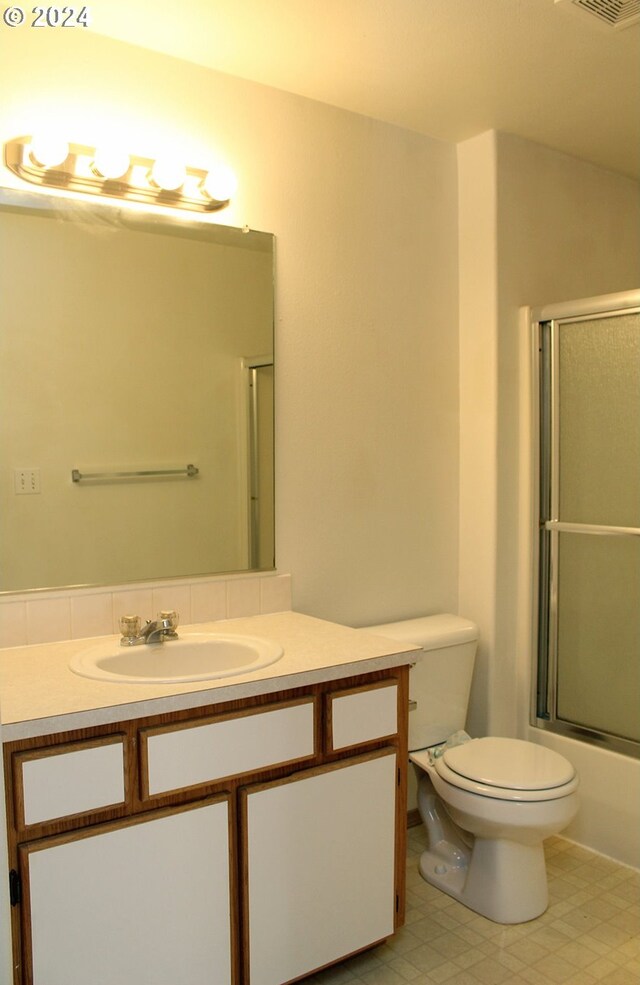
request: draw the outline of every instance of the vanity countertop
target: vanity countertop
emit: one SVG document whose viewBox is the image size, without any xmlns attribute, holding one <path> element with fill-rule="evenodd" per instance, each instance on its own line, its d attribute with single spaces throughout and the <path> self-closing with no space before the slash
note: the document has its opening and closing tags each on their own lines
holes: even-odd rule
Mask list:
<svg viewBox="0 0 640 985">
<path fill-rule="evenodd" d="M 68 668 L 70 658 L 88 646 L 108 639 L 118 646 L 119 636 L 65 641 L 0 649 L 0 720 L 3 742 L 191 708 L 201 707 L 408 664 L 420 648 L 294 612 L 281 612 L 264 615 L 185 626 L 184 630 L 217 632 L 264 637 L 279 642 L 285 650 L 279 662 L 250 673 L 221 679 L 172 684 L 108 682 L 80 677 Z"/>
</svg>

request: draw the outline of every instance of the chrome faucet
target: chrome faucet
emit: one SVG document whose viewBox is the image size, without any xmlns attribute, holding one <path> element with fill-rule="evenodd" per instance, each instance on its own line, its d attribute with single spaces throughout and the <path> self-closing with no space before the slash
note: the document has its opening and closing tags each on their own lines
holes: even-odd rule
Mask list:
<svg viewBox="0 0 640 985">
<path fill-rule="evenodd" d="M 179 618 L 177 612 L 172 610 L 160 612 L 155 620 L 149 620 L 141 627 L 141 618 L 137 616 L 122 616 L 120 620 L 120 628 L 122 635 L 120 641 L 120 646 L 133 646 L 143 644 L 161 643 L 167 640 L 178 639 L 177 627 Z"/>
</svg>

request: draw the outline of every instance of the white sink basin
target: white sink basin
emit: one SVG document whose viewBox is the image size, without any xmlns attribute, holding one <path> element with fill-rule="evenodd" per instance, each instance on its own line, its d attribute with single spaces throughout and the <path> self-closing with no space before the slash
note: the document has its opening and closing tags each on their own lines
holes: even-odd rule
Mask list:
<svg viewBox="0 0 640 985">
<path fill-rule="evenodd" d="M 179 639 L 158 643 L 124 647 L 111 640 L 98 643 L 76 654 L 69 663 L 70 670 L 81 676 L 102 681 L 126 683 L 175 683 L 216 679 L 252 672 L 275 662 L 283 656 L 283 648 L 277 643 L 257 637 L 230 634 L 187 632 L 181 633 Z"/>
</svg>

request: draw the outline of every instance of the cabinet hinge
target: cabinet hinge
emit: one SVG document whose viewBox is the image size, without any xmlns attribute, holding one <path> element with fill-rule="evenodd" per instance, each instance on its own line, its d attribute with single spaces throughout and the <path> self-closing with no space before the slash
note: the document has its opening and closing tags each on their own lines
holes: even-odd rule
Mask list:
<svg viewBox="0 0 640 985">
<path fill-rule="evenodd" d="M 15 869 L 11 869 L 9 875 L 10 903 L 12 907 L 21 903 L 21 881 L 19 873 Z"/>
<path fill-rule="evenodd" d="M 401 772 L 400 768 L 398 768 L 397 773 L 397 782 L 398 788 L 401 784 Z"/>
<path fill-rule="evenodd" d="M 400 899 L 399 894 L 396 893 L 395 902 L 395 910 L 397 914 L 399 912 L 400 904 Z"/>
</svg>

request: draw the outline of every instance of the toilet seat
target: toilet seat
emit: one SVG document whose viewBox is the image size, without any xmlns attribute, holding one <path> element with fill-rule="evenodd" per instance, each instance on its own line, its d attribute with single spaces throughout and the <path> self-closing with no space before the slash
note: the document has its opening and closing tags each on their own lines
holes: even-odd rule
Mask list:
<svg viewBox="0 0 640 985">
<path fill-rule="evenodd" d="M 490 737 L 470 741 L 448 749 L 430 764 L 440 778 L 455 787 L 483 797 L 520 802 L 535 802 L 553 800 L 570 795 L 578 788 L 578 777 L 572 765 L 562 756 L 549 749 L 524 740 Z M 427 765 L 428 753 L 423 760 L 413 753 L 411 757 L 424 769 Z"/>
</svg>

